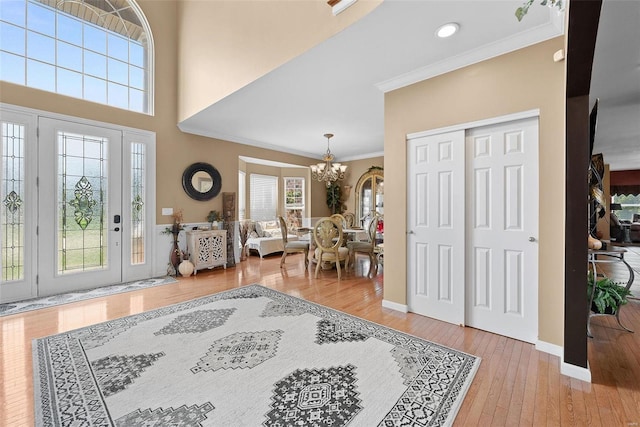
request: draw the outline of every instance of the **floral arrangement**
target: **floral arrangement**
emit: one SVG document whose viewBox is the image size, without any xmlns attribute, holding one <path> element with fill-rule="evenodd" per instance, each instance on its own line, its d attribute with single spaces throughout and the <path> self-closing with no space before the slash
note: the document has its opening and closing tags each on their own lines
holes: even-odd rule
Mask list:
<svg viewBox="0 0 640 427">
<path fill-rule="evenodd" d="M 211 223 L 219 221 L 223 218 L 222 217 L 219 211 L 215 210 L 211 210 L 206 217 L 207 221 Z"/>
<path fill-rule="evenodd" d="M 172 216 L 173 220 L 173 224 L 169 227 L 166 227 L 162 234 L 170 234 L 177 235 L 183 228 L 183 213 L 182 209 L 177 209 Z"/>
</svg>

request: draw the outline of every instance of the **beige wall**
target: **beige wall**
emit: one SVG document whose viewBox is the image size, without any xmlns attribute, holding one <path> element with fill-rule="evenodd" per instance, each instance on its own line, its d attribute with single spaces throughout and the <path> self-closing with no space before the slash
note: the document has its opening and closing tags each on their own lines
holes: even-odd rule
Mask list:
<svg viewBox="0 0 640 427">
<path fill-rule="evenodd" d="M 190 199 L 182 189 L 181 179 L 183 170 L 193 162 L 208 162 L 218 169 L 222 178 L 222 192 L 238 192 L 238 157 L 242 155 L 293 164 L 308 165 L 318 161 L 314 159 L 182 133 L 176 126 L 177 110 L 177 25 L 176 21 L 177 5 L 176 1 L 137 0 L 148 20 L 153 34 L 155 45 L 155 116 L 149 116 L 4 82 L 0 82 L 0 102 L 152 131 L 156 132 L 156 149 L 157 185 L 156 212 L 158 224 L 171 222 L 171 218 L 161 216 L 161 207 L 170 207 L 183 210 L 185 222 L 206 222 L 206 216 L 210 210 L 222 211 L 222 199 L 221 195 L 208 202 L 201 202 Z M 324 201 L 324 193 L 320 184 L 319 190 L 313 185 L 312 191 L 321 191 Z"/>
<path fill-rule="evenodd" d="M 385 94 L 385 276 L 384 299 L 406 305 L 407 272 L 406 211 L 406 134 L 536 109 L 540 110 L 539 139 L 540 178 L 539 239 L 539 340 L 563 346 L 564 266 L 563 219 L 565 167 L 564 120 L 564 62 L 554 63 L 552 57 L 554 52 L 564 47 L 563 37 L 552 40 L 480 63 Z"/>
<path fill-rule="evenodd" d="M 333 16 L 330 6 L 323 0 L 311 1 L 288 0 L 272 1 L 209 1 L 181 0 L 178 7 L 179 47 L 179 63 L 190 65 L 180 68 L 178 89 L 179 97 L 178 122 L 188 118 L 332 36 L 367 14 L 381 4 L 381 0 L 361 0 L 338 15 Z"/>
</svg>

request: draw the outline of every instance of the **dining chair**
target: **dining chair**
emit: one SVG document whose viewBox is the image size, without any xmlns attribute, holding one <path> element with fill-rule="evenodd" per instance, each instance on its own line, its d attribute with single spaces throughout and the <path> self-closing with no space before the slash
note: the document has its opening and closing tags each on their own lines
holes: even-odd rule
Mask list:
<svg viewBox="0 0 640 427">
<path fill-rule="evenodd" d="M 334 214 L 329 217 L 332 219 L 332 220 L 337 221 L 341 224 L 342 228 L 347 228 L 346 220 L 344 216 L 340 214 Z"/>
<path fill-rule="evenodd" d="M 340 262 L 345 261 L 345 273 L 348 268 L 349 262 L 349 253 L 348 248 L 342 246 L 343 236 L 342 226 L 340 222 L 328 217 L 324 217 L 317 221 L 314 227 L 313 234 L 314 240 L 316 244 L 315 257 L 317 263 L 315 273 L 316 278 L 323 262 L 334 263 L 337 270 L 338 279 L 341 279 L 341 273 Z"/>
<path fill-rule="evenodd" d="M 341 214 L 332 214 L 330 218 L 340 224 L 343 230 L 346 229 L 350 228 L 348 225 L 346 218 Z M 342 243 L 342 246 L 346 247 L 346 244 L 349 239 L 349 236 L 344 236 Z"/>
<path fill-rule="evenodd" d="M 378 216 L 374 216 L 368 224 L 367 235 L 368 241 L 351 241 L 347 243 L 347 246 L 349 254 L 349 259 L 353 261 L 353 265 L 355 265 L 355 255 L 358 253 L 364 253 L 369 256 L 370 264 L 369 270 L 366 276 L 371 276 L 371 275 L 375 267 L 376 275 L 378 265 L 376 255 L 376 237 L 378 222 Z"/>
<path fill-rule="evenodd" d="M 305 268 L 308 268 L 309 258 L 308 260 L 309 248 L 309 242 L 303 241 L 288 241 L 288 231 L 286 223 L 283 217 L 279 216 L 279 221 L 283 244 L 283 252 L 280 264 L 280 268 L 282 268 L 285 262 L 286 257 L 290 253 L 296 253 L 303 252 L 305 261 Z"/>
<path fill-rule="evenodd" d="M 353 228 L 356 224 L 356 218 L 354 213 L 350 212 L 347 212 L 343 214 L 343 216 L 345 220 L 345 228 Z"/>
</svg>

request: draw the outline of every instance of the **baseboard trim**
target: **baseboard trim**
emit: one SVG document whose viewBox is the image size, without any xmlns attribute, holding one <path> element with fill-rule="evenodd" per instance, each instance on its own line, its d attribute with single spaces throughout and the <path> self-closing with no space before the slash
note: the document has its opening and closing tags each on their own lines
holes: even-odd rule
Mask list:
<svg viewBox="0 0 640 427">
<path fill-rule="evenodd" d="M 386 300 L 382 299 L 382 307 L 390 309 L 404 313 L 408 313 L 408 306 L 405 304 L 401 304 Z"/>
<path fill-rule="evenodd" d="M 563 354 L 563 347 L 561 346 L 542 341 L 538 340 L 535 344 L 535 349 L 539 351 L 560 357 L 562 360 Z"/>
<path fill-rule="evenodd" d="M 587 362 L 587 367 L 585 368 L 581 367 L 561 361 L 560 368 L 561 374 L 567 376 L 590 383 L 591 383 L 591 374 L 588 361 Z"/>
<path fill-rule="evenodd" d="M 566 376 L 591 383 L 591 374 L 588 362 L 587 363 L 587 368 L 580 367 L 575 365 L 564 362 L 563 358 L 564 354 L 564 350 L 562 346 L 557 345 L 542 341 L 536 341 L 535 346 L 536 350 L 556 356 L 560 357 L 560 373 Z"/>
</svg>

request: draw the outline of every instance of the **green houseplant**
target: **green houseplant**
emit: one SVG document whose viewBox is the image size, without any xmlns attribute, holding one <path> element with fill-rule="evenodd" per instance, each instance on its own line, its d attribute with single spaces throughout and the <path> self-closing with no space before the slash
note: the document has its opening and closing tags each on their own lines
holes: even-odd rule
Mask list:
<svg viewBox="0 0 640 427">
<path fill-rule="evenodd" d="M 527 13 L 529 9 L 533 4 L 535 0 L 526 0 L 522 5 L 516 9 L 515 14 L 516 18 L 521 21 Z M 545 6 L 552 7 L 556 7 L 560 11 L 564 11 L 564 4 L 562 0 L 540 0 L 540 5 Z"/>
<path fill-rule="evenodd" d="M 593 299 L 591 309 L 593 312 L 603 314 L 615 314 L 620 306 L 628 302 L 627 297 L 631 292 L 623 286 L 606 277 L 596 281 L 595 282 L 596 289 L 593 291 L 594 284 L 594 276 L 592 272 L 589 272 L 588 279 L 588 298 L 591 298 L 593 292 Z"/>
<path fill-rule="evenodd" d="M 213 228 L 213 223 L 215 222 L 219 222 L 222 218 L 220 212 L 216 210 L 211 210 L 208 214 L 206 219 L 211 225 L 212 230 Z"/>
<path fill-rule="evenodd" d="M 341 198 L 342 196 L 340 187 L 338 183 L 334 182 L 329 186 L 327 188 L 327 197 L 326 199 L 327 205 L 331 210 L 331 214 L 337 214 L 342 212 L 342 202 Z"/>
</svg>

